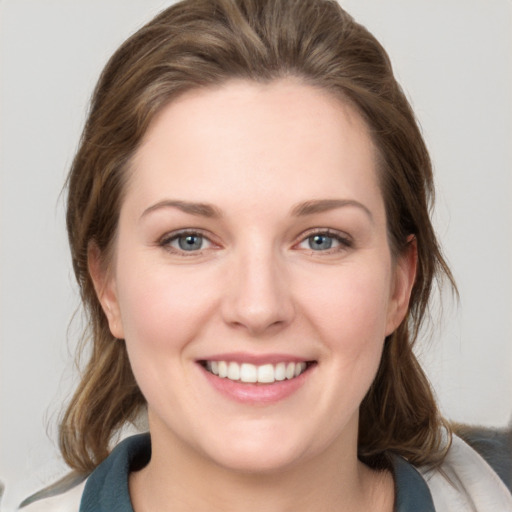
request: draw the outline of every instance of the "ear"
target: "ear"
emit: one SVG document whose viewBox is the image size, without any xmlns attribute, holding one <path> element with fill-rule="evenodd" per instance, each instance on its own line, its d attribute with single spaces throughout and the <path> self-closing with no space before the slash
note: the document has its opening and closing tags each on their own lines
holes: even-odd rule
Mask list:
<svg viewBox="0 0 512 512">
<path fill-rule="evenodd" d="M 122 324 L 115 279 L 111 272 L 105 267 L 100 250 L 94 242 L 90 242 L 88 249 L 88 267 L 89 273 L 93 282 L 96 294 L 108 321 L 110 330 L 114 337 L 120 339 L 124 339 L 124 333 Z"/>
<path fill-rule="evenodd" d="M 389 305 L 386 333 L 387 336 L 397 329 L 407 314 L 411 293 L 415 282 L 417 267 L 417 242 L 414 235 L 409 235 L 406 248 L 397 258 L 395 265 L 392 287 L 392 293 Z"/>
</svg>

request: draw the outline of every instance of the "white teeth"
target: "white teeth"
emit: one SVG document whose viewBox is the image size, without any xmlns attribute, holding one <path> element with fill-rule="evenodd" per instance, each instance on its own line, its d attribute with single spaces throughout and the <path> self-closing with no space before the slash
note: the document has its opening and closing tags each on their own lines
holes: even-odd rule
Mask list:
<svg viewBox="0 0 512 512">
<path fill-rule="evenodd" d="M 248 383 L 254 383 L 258 381 L 258 373 L 257 368 L 255 365 L 244 363 L 240 367 L 240 381 Z M 236 363 L 230 363 L 233 364 L 238 364 Z"/>
<path fill-rule="evenodd" d="M 240 376 L 240 368 L 238 364 L 231 361 L 228 365 L 227 378 L 231 380 L 239 380 Z"/>
<path fill-rule="evenodd" d="M 276 381 L 281 381 L 285 380 L 286 376 L 286 364 L 284 363 L 279 363 L 275 366 L 275 370 L 274 375 Z"/>
<path fill-rule="evenodd" d="M 296 363 L 292 362 L 287 363 L 283 362 L 274 365 L 270 364 L 266 364 L 258 366 L 248 363 L 244 363 L 240 364 L 235 362 L 221 361 L 207 361 L 205 367 L 211 373 L 220 377 L 235 381 L 241 381 L 247 383 L 263 383 L 268 384 L 277 381 L 289 380 L 299 376 L 306 370 L 307 365 L 304 361 Z"/>
<path fill-rule="evenodd" d="M 274 368 L 272 364 L 265 364 L 267 365 L 259 366 L 257 372 L 258 382 L 263 383 L 271 383 L 275 381 L 275 377 L 274 375 L 275 373 Z"/>
<path fill-rule="evenodd" d="M 218 364 L 219 377 L 223 378 L 227 377 L 228 371 L 228 367 L 226 362 L 224 361 L 219 361 Z"/>
<path fill-rule="evenodd" d="M 294 376 L 297 377 L 305 370 L 306 366 L 306 364 L 304 363 L 297 363 L 295 366 Z"/>
</svg>

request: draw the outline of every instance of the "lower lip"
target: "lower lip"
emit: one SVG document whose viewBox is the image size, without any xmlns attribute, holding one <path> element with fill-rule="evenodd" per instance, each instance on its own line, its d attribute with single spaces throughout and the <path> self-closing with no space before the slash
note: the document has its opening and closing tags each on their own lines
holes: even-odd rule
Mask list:
<svg viewBox="0 0 512 512">
<path fill-rule="evenodd" d="M 242 403 L 251 404 L 266 404 L 275 403 L 285 399 L 299 390 L 309 377 L 313 368 L 312 366 L 308 368 L 300 375 L 292 379 L 266 384 L 262 384 L 244 383 L 240 381 L 234 381 L 227 378 L 221 378 L 207 371 L 204 367 L 200 366 L 203 373 L 208 381 L 217 391 L 231 399 Z"/>
</svg>

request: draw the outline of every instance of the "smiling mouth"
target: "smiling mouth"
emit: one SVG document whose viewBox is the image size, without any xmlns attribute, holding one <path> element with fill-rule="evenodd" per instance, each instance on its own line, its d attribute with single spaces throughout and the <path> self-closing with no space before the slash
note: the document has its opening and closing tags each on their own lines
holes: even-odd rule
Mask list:
<svg viewBox="0 0 512 512">
<path fill-rule="evenodd" d="M 232 361 L 201 361 L 200 364 L 210 373 L 218 377 L 227 379 L 233 381 L 245 383 L 271 384 L 277 382 L 294 379 L 298 377 L 310 368 L 315 363 L 312 361 L 304 362 L 282 362 L 275 364 L 270 364 L 256 365 L 249 363 L 239 363 Z"/>
</svg>

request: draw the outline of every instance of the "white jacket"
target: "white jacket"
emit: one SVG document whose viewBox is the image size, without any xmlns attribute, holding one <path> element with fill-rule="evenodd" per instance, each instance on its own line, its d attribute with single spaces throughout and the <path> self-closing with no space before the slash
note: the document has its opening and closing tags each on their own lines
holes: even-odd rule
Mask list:
<svg viewBox="0 0 512 512">
<path fill-rule="evenodd" d="M 461 439 L 454 435 L 452 445 L 442 465 L 437 470 L 418 469 L 429 487 L 434 503 L 436 512 L 512 512 L 512 495 L 499 477 L 481 456 Z M 86 480 L 61 494 L 40 500 L 20 509 L 23 512 L 78 512 L 82 495 L 86 482 Z"/>
</svg>

